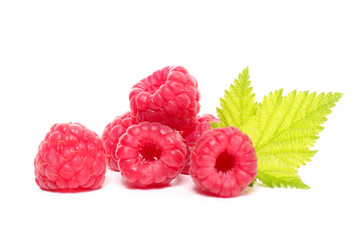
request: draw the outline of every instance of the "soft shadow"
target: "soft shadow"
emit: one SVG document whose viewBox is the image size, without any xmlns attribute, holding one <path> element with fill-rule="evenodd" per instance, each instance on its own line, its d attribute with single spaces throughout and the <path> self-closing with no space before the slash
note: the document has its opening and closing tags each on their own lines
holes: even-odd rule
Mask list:
<svg viewBox="0 0 361 240">
<path fill-rule="evenodd" d="M 258 191 L 260 188 L 260 186 L 256 183 L 252 186 L 254 187 L 247 187 L 241 194 L 241 196 L 246 196 L 251 195 Z"/>
<path fill-rule="evenodd" d="M 228 197 L 219 196 L 215 194 L 203 191 L 198 187 L 196 186 L 193 187 L 193 190 L 200 195 L 208 197 L 221 198 L 225 199 L 229 199 L 241 197 L 250 195 L 257 191 L 259 188 L 259 186 L 255 184 L 253 187 L 248 187 L 241 193 L 238 196 Z"/>
<path fill-rule="evenodd" d="M 187 182 L 186 179 L 191 177 L 189 176 L 191 175 L 185 175 L 181 174 L 177 176 L 170 184 L 176 186 L 184 185 Z"/>
<path fill-rule="evenodd" d="M 162 189 L 170 187 L 174 187 L 182 185 L 184 185 L 186 181 L 187 176 L 178 175 L 174 180 L 173 179 L 170 183 L 164 184 L 156 184 L 145 187 L 135 186 L 128 182 L 123 179 L 120 181 L 122 185 L 129 189 L 134 189 L 147 190 L 158 189 Z"/>
<path fill-rule="evenodd" d="M 162 189 L 166 188 L 171 186 L 171 184 L 167 183 L 169 184 L 159 184 L 147 186 L 148 187 L 135 186 L 123 180 L 122 181 L 123 185 L 128 189 L 132 189 L 145 190 Z"/>
<path fill-rule="evenodd" d="M 47 192 L 62 193 L 74 194 L 79 193 L 90 192 L 101 189 L 102 187 L 102 186 L 97 188 L 91 189 L 85 189 L 81 188 L 77 189 L 63 189 L 51 190 L 39 188 L 42 190 Z"/>
</svg>

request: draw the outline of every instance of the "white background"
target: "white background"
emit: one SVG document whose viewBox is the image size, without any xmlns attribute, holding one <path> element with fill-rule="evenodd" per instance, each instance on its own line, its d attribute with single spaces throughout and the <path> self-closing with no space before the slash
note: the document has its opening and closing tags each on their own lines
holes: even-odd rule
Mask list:
<svg viewBox="0 0 361 240">
<path fill-rule="evenodd" d="M 1 156 L 0 239 L 241 239 L 360 239 L 360 150 L 360 92 L 358 84 L 361 79 L 361 7 L 354 1 L 180 1 L 5 1 L 0 2 L 0 97 L 1 115 L 0 136 Z M 243 68 L 249 66 L 254 89 L 258 102 L 270 91 L 282 88 L 287 92 L 294 90 L 328 91 L 343 92 L 344 96 L 333 110 L 315 147 L 319 151 L 310 163 L 299 170 L 303 180 L 312 190 L 271 189 L 258 186 L 235 198 L 227 199 L 210 197 L 197 192 L 189 176 L 181 176 L 164 189 L 145 190 L 129 189 L 123 183 L 119 173 L 107 172 L 105 184 L 100 190 L 71 194 L 53 193 L 40 190 L 34 181 L 33 162 L 39 144 L 52 124 L 59 122 L 80 122 L 100 134 L 107 123 L 129 109 L 128 93 L 136 82 L 164 66 L 182 64 L 197 78 L 201 94 L 201 113 L 216 113 L 215 109 L 224 91 Z"/>
</svg>

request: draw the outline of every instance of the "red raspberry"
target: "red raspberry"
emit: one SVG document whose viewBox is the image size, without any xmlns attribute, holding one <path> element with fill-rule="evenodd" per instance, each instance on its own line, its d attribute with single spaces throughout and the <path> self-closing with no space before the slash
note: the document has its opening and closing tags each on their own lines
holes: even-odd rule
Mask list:
<svg viewBox="0 0 361 240">
<path fill-rule="evenodd" d="M 212 130 L 206 131 L 197 141 L 191 156 L 190 173 L 196 185 L 204 191 L 223 197 L 230 197 L 239 195 L 254 179 L 257 173 L 257 162 L 255 150 L 249 137 L 233 126 L 225 128 L 219 128 Z"/>
<path fill-rule="evenodd" d="M 115 152 L 119 139 L 126 131 L 128 127 L 137 123 L 134 117 L 131 112 L 127 112 L 127 113 L 117 117 L 111 122 L 106 126 L 102 134 L 101 139 L 102 139 L 106 154 L 106 158 L 107 164 L 110 169 L 115 171 L 119 171 L 118 164 L 117 160 L 115 156 Z"/>
<path fill-rule="evenodd" d="M 81 124 L 77 123 L 65 123 L 61 124 L 54 124 L 46 135 L 45 139 L 41 143 L 34 161 L 35 173 L 35 181 L 43 190 L 62 190 L 69 191 L 85 189 L 95 189 L 100 188 L 104 181 L 106 169 L 105 154 L 104 148 L 101 140 L 98 135 Z"/>
<path fill-rule="evenodd" d="M 220 121 L 214 116 L 210 114 L 205 114 L 201 116 L 197 116 L 196 122 L 189 128 L 185 130 L 182 132 L 182 136 L 187 147 L 186 164 L 184 168 L 181 173 L 184 174 L 189 174 L 189 166 L 190 154 L 196 142 L 201 135 L 206 131 L 211 129 L 211 125 L 210 122 L 216 122 Z"/>
<path fill-rule="evenodd" d="M 168 127 L 158 123 L 142 122 L 142 123 L 129 127 L 124 135 L 119 140 L 116 152 L 116 155 L 119 160 L 119 168 L 125 180 L 133 185 L 140 187 L 149 187 L 167 184 L 175 178 L 180 173 L 184 166 L 185 161 L 186 148 L 181 135 L 176 131 Z"/>
<path fill-rule="evenodd" d="M 162 124 L 178 130 L 184 129 L 193 124 L 200 109 L 199 101 L 200 95 L 197 82 L 195 78 L 189 74 L 185 68 L 180 66 L 175 66 L 173 67 L 166 67 L 153 73 L 153 74 L 142 80 L 133 86 L 129 96 L 131 110 L 136 118 L 138 122 L 146 121 L 153 122 L 158 122 Z"/>
</svg>

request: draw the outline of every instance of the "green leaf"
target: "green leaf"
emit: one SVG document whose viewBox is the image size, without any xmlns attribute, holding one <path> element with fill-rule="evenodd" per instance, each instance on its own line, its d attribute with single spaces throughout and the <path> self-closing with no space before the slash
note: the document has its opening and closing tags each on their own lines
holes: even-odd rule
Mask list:
<svg viewBox="0 0 361 240">
<path fill-rule="evenodd" d="M 266 187 L 281 187 L 310 188 L 302 182 L 296 169 L 308 162 L 317 151 L 311 149 L 323 128 L 321 125 L 327 120 L 326 116 L 331 113 L 331 109 L 343 94 L 339 93 L 322 93 L 318 95 L 314 92 L 310 94 L 308 91 L 302 92 L 294 91 L 285 96 L 282 95 L 283 89 L 271 93 L 265 97 L 256 114 L 242 127 L 242 131 L 250 136 L 256 150 L 258 163 L 258 172 L 257 179 L 261 181 Z"/>
<path fill-rule="evenodd" d="M 256 113 L 258 105 L 255 99 L 255 95 L 253 92 L 249 78 L 248 66 L 238 75 L 238 79 L 234 79 L 234 84 L 231 85 L 229 90 L 225 90 L 224 98 L 221 98 L 220 101 L 221 108 L 217 108 L 217 114 L 219 118 L 220 122 L 218 123 L 211 123 L 213 129 L 214 128 L 229 126 L 234 126 L 242 129 L 242 126 L 247 123 L 250 118 Z"/>
<path fill-rule="evenodd" d="M 211 126 L 212 129 L 217 128 L 223 127 L 223 124 L 220 122 L 210 122 Z"/>
<path fill-rule="evenodd" d="M 319 133 L 323 130 L 322 124 L 327 120 L 326 116 L 331 113 L 331 109 L 342 96 L 342 93 L 322 93 L 317 95 L 315 92 L 311 93 L 307 91 L 301 92 L 294 91 L 283 97 L 283 90 L 274 91 L 264 98 L 260 105 L 256 102 L 249 78 L 248 68 L 245 68 L 243 71 L 225 93 L 224 98 L 221 98 L 221 108 L 217 108 L 217 112 L 220 122 L 211 122 L 212 128 L 234 126 L 239 128 L 243 132 L 249 135 L 255 147 L 258 161 L 258 174 L 256 179 L 262 182 L 264 186 L 271 187 L 280 187 L 309 188 L 300 178 L 297 170 L 300 166 L 304 165 L 314 156 L 317 151 L 311 149 L 318 138 Z"/>
</svg>

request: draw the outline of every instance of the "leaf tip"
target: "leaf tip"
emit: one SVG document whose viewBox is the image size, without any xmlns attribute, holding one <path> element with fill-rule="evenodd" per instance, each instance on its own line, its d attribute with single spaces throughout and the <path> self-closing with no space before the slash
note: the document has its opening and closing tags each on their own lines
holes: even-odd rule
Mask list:
<svg viewBox="0 0 361 240">
<path fill-rule="evenodd" d="M 338 99 L 341 99 L 339 98 L 343 97 L 344 93 L 338 92 L 333 93 L 335 94 Z"/>
</svg>

